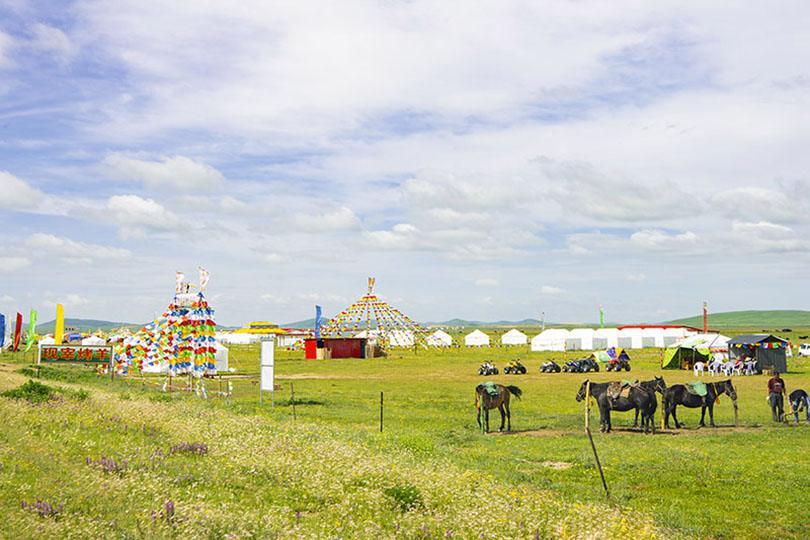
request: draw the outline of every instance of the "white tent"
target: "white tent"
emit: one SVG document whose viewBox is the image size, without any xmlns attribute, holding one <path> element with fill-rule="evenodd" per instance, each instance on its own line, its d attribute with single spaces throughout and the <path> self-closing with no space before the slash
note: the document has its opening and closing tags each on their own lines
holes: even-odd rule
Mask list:
<svg viewBox="0 0 810 540">
<path fill-rule="evenodd" d="M 521 332 L 516 329 L 512 329 L 501 337 L 501 343 L 504 345 L 524 345 L 528 343 L 528 338 L 525 334 Z"/>
<path fill-rule="evenodd" d="M 676 327 L 672 328 L 663 328 L 664 342 L 664 347 L 668 347 L 672 345 L 677 341 L 686 337 L 697 334 L 697 332 L 691 331 L 683 327 Z"/>
<path fill-rule="evenodd" d="M 531 351 L 556 351 L 561 352 L 565 351 L 566 345 L 566 340 L 569 335 L 569 331 L 564 329 L 548 329 L 535 336 L 531 341 Z"/>
<path fill-rule="evenodd" d="M 215 342 L 216 351 L 215 352 L 215 359 L 216 369 L 218 373 L 227 372 L 228 370 L 229 349 L 219 342 Z"/>
<path fill-rule="evenodd" d="M 579 328 L 570 330 L 569 335 L 566 339 L 566 350 L 593 350 L 593 340 L 594 330 L 590 328 Z"/>
<path fill-rule="evenodd" d="M 664 348 L 664 328 L 642 328 L 642 348 Z"/>
<path fill-rule="evenodd" d="M 414 333 L 409 330 L 395 330 L 387 332 L 386 336 L 389 346 L 396 347 L 410 347 L 414 345 Z"/>
<path fill-rule="evenodd" d="M 55 344 L 55 340 L 53 336 L 48 336 L 39 340 L 38 343 L 41 345 L 51 345 Z"/>
<path fill-rule="evenodd" d="M 428 345 L 432 346 L 441 347 L 447 347 L 452 345 L 453 341 L 451 336 L 447 333 L 442 330 L 436 330 L 434 333 L 427 337 L 427 341 Z"/>
<path fill-rule="evenodd" d="M 641 329 L 636 327 L 618 329 L 617 340 L 618 347 L 628 349 L 639 349 L 643 348 L 642 341 L 643 334 Z"/>
<path fill-rule="evenodd" d="M 81 340 L 81 345 L 97 346 L 102 345 L 106 345 L 106 340 L 100 337 L 95 335 L 91 335 Z"/>
<path fill-rule="evenodd" d="M 679 347 L 701 349 L 708 349 L 713 352 L 718 352 L 727 351 L 730 338 L 721 334 L 712 333 L 706 334 L 695 334 L 684 338 L 675 342 L 672 347 Z"/>
<path fill-rule="evenodd" d="M 490 343 L 490 339 L 488 335 L 484 333 L 479 330 L 476 330 L 465 336 L 465 346 L 488 346 Z"/>
<path fill-rule="evenodd" d="M 261 337 L 259 335 L 240 332 L 233 332 L 235 333 L 225 334 L 220 338 L 220 342 L 224 344 L 248 344 L 257 343 L 261 341 Z"/>
<path fill-rule="evenodd" d="M 599 328 L 594 333 L 592 342 L 594 350 L 602 350 L 618 346 L 618 330 L 615 328 Z"/>
</svg>

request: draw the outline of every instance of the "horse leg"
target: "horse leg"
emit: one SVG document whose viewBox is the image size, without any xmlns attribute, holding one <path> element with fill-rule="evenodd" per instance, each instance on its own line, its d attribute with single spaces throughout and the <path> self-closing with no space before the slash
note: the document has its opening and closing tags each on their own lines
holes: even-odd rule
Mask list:
<svg viewBox="0 0 810 540">
<path fill-rule="evenodd" d="M 634 425 L 633 426 L 634 428 L 638 427 L 639 411 L 638 407 L 635 411 Z M 644 421 L 643 417 L 642 416 L 642 426 Z"/>
<path fill-rule="evenodd" d="M 676 411 L 677 405 L 673 404 L 672 407 L 672 417 L 674 421 L 676 429 L 680 429 L 682 427 L 678 420 L 676 415 Z"/>
<path fill-rule="evenodd" d="M 707 406 L 704 404 L 701 408 L 701 416 L 700 427 L 705 427 L 705 414 Z"/>
<path fill-rule="evenodd" d="M 499 411 L 501 416 L 501 424 L 499 429 L 502 433 L 504 427 L 506 414 L 505 415 L 504 405 L 505 404 L 501 403 L 498 408 Z"/>
<path fill-rule="evenodd" d="M 485 432 L 488 433 L 489 433 L 489 409 L 485 409 L 485 422 L 486 428 Z"/>
<path fill-rule="evenodd" d="M 511 432 L 511 412 L 510 407 L 508 402 L 506 402 L 505 405 L 506 416 L 507 422 L 507 431 Z"/>
<path fill-rule="evenodd" d="M 716 427 L 716 426 L 713 420 L 713 402 L 711 405 L 710 403 L 707 407 L 709 411 L 710 421 L 710 426 L 712 427 Z"/>
<path fill-rule="evenodd" d="M 479 428 L 479 430 L 482 426 L 481 418 L 482 414 L 482 410 L 481 407 L 478 407 L 477 414 L 477 421 Z"/>
</svg>

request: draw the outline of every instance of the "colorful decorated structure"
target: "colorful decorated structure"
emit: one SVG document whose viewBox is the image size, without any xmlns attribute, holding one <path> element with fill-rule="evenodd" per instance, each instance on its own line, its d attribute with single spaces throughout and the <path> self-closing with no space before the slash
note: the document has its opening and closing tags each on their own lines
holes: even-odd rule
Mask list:
<svg viewBox="0 0 810 540">
<path fill-rule="evenodd" d="M 343 337 L 354 336 L 361 331 L 366 331 L 370 337 L 375 330 L 379 332 L 378 343 L 384 347 L 395 346 L 408 346 L 418 344 L 426 348 L 429 346 L 428 339 L 430 331 L 418 324 L 384 301 L 379 299 L 373 292 L 375 278 L 370 277 L 368 281 L 368 290 L 366 295 L 339 314 L 334 317 L 325 325 L 320 328 L 321 337 Z"/>
<path fill-rule="evenodd" d="M 114 348 L 115 368 L 124 375 L 136 371 L 163 371 L 164 366 L 170 375 L 190 374 L 196 377 L 216 374 L 216 353 L 214 311 L 209 305 L 202 292 L 207 285 L 208 273 L 200 267 L 200 291 L 196 294 L 187 291 L 194 285 L 186 284 L 182 273 L 177 273 L 176 289 L 174 298 L 162 316 L 133 335 L 126 338 Z"/>
</svg>

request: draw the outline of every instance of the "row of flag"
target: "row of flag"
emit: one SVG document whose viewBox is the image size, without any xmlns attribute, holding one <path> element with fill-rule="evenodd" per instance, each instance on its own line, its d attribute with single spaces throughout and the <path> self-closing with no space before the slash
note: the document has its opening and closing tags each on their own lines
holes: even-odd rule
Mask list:
<svg viewBox="0 0 810 540">
<path fill-rule="evenodd" d="M 13 329 L 11 343 L 11 350 L 15 352 L 19 350 L 22 333 L 22 315 L 18 312 L 15 318 L 15 323 Z M 25 351 L 29 351 L 35 340 L 37 320 L 37 311 L 32 309 L 30 312 L 29 323 L 27 335 Z M 6 318 L 4 314 L 0 314 L 0 351 L 5 347 L 6 323 Z M 60 321 L 62 329 L 64 327 L 62 306 L 57 304 L 57 327 L 58 329 Z M 57 343 L 61 343 L 61 332 L 60 334 Z"/>
</svg>

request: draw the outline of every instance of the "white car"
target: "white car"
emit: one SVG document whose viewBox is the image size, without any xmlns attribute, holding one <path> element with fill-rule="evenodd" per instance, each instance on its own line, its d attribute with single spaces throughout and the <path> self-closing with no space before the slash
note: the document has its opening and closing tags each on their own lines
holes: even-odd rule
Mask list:
<svg viewBox="0 0 810 540">
<path fill-rule="evenodd" d="M 810 343 L 802 343 L 804 344 L 800 344 L 798 351 L 798 356 L 802 357 L 806 356 L 810 356 Z"/>
</svg>

